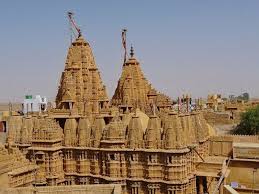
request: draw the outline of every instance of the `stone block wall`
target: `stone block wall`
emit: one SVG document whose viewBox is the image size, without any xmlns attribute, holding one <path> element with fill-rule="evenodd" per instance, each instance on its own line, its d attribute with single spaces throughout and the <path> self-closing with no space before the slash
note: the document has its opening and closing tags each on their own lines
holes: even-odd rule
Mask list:
<svg viewBox="0 0 259 194">
<path fill-rule="evenodd" d="M 209 144 L 209 155 L 214 156 L 228 156 L 232 155 L 233 147 L 233 143 L 244 142 L 255 143 L 259 143 L 259 136 L 241 135 L 226 135 L 224 136 L 214 136 L 210 137 Z"/>
</svg>

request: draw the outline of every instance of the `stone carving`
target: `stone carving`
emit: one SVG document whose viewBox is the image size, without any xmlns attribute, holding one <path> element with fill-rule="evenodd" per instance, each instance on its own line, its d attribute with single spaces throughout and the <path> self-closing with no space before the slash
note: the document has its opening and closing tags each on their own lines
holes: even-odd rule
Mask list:
<svg viewBox="0 0 259 194">
<path fill-rule="evenodd" d="M 158 107 L 164 108 L 168 108 L 172 106 L 172 102 L 170 98 L 163 94 L 158 93 L 151 85 L 145 77 L 141 69 L 140 64 L 134 56 L 133 49 L 131 47 L 131 57 L 123 64 L 121 77 L 120 78 L 116 89 L 111 101 L 112 105 L 116 106 L 127 107 L 139 108 L 145 112 L 151 112 L 153 104 L 154 104 Z"/>
<path fill-rule="evenodd" d="M 61 77 L 60 84 L 57 95 L 56 100 L 57 108 L 62 109 L 70 109 L 72 112 L 82 114 L 99 113 L 99 108 L 107 108 L 108 104 L 108 99 L 105 86 L 103 84 L 101 79 L 100 74 L 95 63 L 95 60 L 88 42 L 87 43 L 81 35 L 75 42 L 73 42 L 68 52 L 65 69 Z"/>
<path fill-rule="evenodd" d="M 11 116 L 8 121 L 9 127 L 7 145 L 10 149 L 16 146 L 20 149 L 19 153 L 30 158 L 37 166 L 10 174 L 10 187 L 15 187 L 31 185 L 42 186 L 88 184 L 119 183 L 123 185 L 122 193 L 145 194 L 186 194 L 197 194 L 197 188 L 202 193 L 196 186 L 196 180 L 201 190 L 205 184 L 201 175 L 196 179 L 199 174 L 197 168 L 201 163 L 206 167 L 220 164 L 217 160 L 205 160 L 211 156 L 219 158 L 230 156 L 233 142 L 250 141 L 259 142 L 258 138 L 234 136 L 226 137 L 211 137 L 210 128 L 201 112 L 188 112 L 184 114 L 173 112 L 171 99 L 165 95 L 158 92 L 154 89 L 144 76 L 139 63 L 134 57 L 132 48 L 131 56 L 123 66 L 121 76 L 110 104 L 89 44 L 80 36 L 69 48 L 64 71 L 61 76 L 60 84 L 56 98 L 57 108 L 50 110 L 44 115 Z M 258 149 L 251 151 L 252 156 L 257 154 Z M 214 177 L 207 180 L 216 180 L 219 172 Z M 2 164 L 6 165 L 6 158 Z"/>
</svg>

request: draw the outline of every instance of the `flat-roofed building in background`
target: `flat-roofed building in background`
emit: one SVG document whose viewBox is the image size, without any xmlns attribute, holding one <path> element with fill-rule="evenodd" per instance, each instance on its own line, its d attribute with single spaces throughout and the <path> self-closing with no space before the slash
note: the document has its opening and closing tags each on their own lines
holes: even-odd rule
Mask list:
<svg viewBox="0 0 259 194">
<path fill-rule="evenodd" d="M 43 112 L 47 110 L 47 98 L 45 97 L 41 97 L 40 95 L 36 95 L 34 98 L 32 95 L 26 95 L 24 100 L 22 104 L 22 110 L 24 114 L 31 113 Z"/>
</svg>

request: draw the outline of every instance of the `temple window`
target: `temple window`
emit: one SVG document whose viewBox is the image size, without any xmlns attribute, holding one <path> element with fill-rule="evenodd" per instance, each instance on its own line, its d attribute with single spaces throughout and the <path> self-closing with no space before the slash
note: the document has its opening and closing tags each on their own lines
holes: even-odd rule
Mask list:
<svg viewBox="0 0 259 194">
<path fill-rule="evenodd" d="M 130 156 L 131 161 L 134 161 L 134 157 L 135 156 L 131 155 Z"/>
<path fill-rule="evenodd" d="M 115 155 L 114 154 L 110 154 L 110 160 L 115 160 Z"/>
<path fill-rule="evenodd" d="M 99 153 L 96 153 L 94 156 L 95 161 L 96 160 L 99 160 Z"/>
<path fill-rule="evenodd" d="M 153 163 L 152 162 L 152 155 L 149 155 L 148 158 L 149 162 Z"/>
<path fill-rule="evenodd" d="M 168 163 L 172 164 L 173 160 L 172 162 L 172 156 L 168 156 Z"/>
<path fill-rule="evenodd" d="M 157 155 L 149 155 L 148 158 L 148 162 L 151 163 L 157 163 L 158 162 L 158 158 Z"/>
</svg>

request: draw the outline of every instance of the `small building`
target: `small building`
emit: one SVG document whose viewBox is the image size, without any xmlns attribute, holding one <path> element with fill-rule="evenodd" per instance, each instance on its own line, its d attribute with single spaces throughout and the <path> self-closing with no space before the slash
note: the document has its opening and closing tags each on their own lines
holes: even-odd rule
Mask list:
<svg viewBox="0 0 259 194">
<path fill-rule="evenodd" d="M 36 95 L 33 99 L 33 96 L 31 95 L 26 95 L 22 105 L 23 113 L 25 114 L 31 112 L 43 112 L 47 110 L 47 98 L 45 97 L 41 97 L 40 95 Z"/>
</svg>

